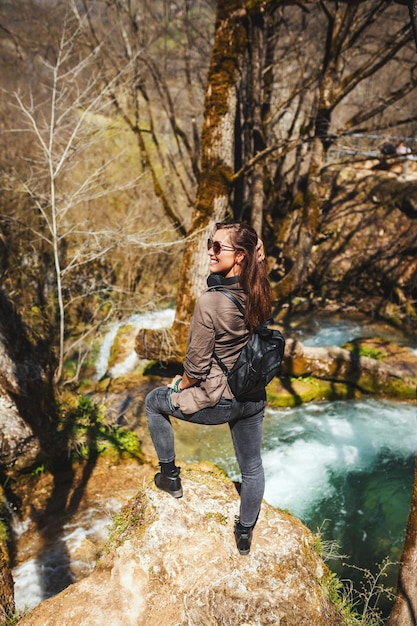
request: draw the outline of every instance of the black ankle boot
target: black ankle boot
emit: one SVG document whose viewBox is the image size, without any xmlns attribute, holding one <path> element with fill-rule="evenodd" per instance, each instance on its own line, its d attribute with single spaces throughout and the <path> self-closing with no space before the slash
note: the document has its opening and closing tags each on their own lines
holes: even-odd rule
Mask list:
<svg viewBox="0 0 417 626">
<path fill-rule="evenodd" d="M 160 472 L 155 475 L 154 480 L 155 484 L 159 489 L 164 491 L 168 493 L 172 496 L 176 498 L 180 498 L 183 496 L 183 492 L 181 482 L 179 475 L 180 470 L 176 467 L 176 472 L 172 473 L 170 476 Z"/>
<path fill-rule="evenodd" d="M 253 527 L 246 527 L 241 525 L 238 517 L 235 518 L 234 532 L 237 548 L 241 555 L 249 555 L 250 549 L 252 539 Z"/>
</svg>

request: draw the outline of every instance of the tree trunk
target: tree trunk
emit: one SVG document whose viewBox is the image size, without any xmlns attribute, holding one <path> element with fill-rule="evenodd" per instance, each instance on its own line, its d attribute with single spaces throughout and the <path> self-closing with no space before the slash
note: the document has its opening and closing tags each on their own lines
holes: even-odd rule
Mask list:
<svg viewBox="0 0 417 626">
<path fill-rule="evenodd" d="M 417 0 L 395 0 L 400 4 L 407 4 L 409 11 L 411 25 L 412 27 L 414 40 L 417 48 Z"/>
<path fill-rule="evenodd" d="M 410 511 L 408 519 L 406 534 L 398 579 L 398 583 L 397 596 L 392 611 L 388 620 L 387 626 L 415 626 L 417 623 L 417 579 L 416 575 L 417 569 L 417 455 L 416 460 L 414 478 L 414 484 Z"/>
<path fill-rule="evenodd" d="M 251 131 L 251 139 L 248 151 L 248 156 L 255 156 L 266 148 L 264 124 L 262 112 L 265 100 L 263 90 L 263 72 L 265 68 L 265 25 L 263 15 L 258 13 L 249 21 L 250 43 L 250 61 L 248 68 L 251 98 L 248 112 L 249 124 Z M 264 203 L 264 166 L 262 161 L 254 165 L 251 178 L 251 191 L 249 196 L 251 224 L 258 233 L 262 234 L 262 227 Z"/>
<path fill-rule="evenodd" d="M 176 302 L 176 315 L 170 338 L 173 351 L 179 356 L 184 354 L 189 325 L 196 300 L 204 287 L 208 271 L 208 259 L 206 241 L 215 223 L 224 220 L 230 209 L 230 199 L 233 183 L 235 148 L 235 127 L 238 93 L 240 85 L 242 64 L 247 45 L 247 34 L 244 22 L 246 14 L 242 0 L 218 0 L 215 36 L 208 76 L 205 98 L 205 108 L 201 147 L 201 175 L 191 222 L 190 233 L 183 255 Z M 136 349 L 140 356 L 150 357 L 149 351 L 155 348 L 158 341 L 155 336 L 155 331 L 145 330 L 139 332 L 136 344 Z"/>
<path fill-rule="evenodd" d="M 207 84 L 202 142 L 201 176 L 190 231 L 195 237 L 187 244 L 183 257 L 176 304 L 176 316 L 174 324 L 174 330 L 178 346 L 183 351 L 188 333 L 189 322 L 193 311 L 195 302 L 204 286 L 208 271 L 206 239 L 215 223 L 224 219 L 230 208 L 230 196 L 233 182 L 235 143 L 235 121 L 242 62 L 247 47 L 247 33 L 243 23 L 246 13 L 240 0 L 219 0 L 217 12 L 215 40 L 212 52 Z"/>
</svg>

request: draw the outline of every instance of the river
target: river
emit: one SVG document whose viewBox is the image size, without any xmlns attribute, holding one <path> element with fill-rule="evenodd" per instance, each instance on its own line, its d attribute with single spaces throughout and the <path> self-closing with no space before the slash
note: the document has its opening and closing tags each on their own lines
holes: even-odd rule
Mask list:
<svg viewBox="0 0 417 626">
<path fill-rule="evenodd" d="M 353 579 L 357 585 L 363 576 L 358 567 L 376 573 L 385 557 L 395 563 L 400 559 L 413 482 L 414 455 L 417 451 L 417 410 L 415 404 L 389 402 L 370 399 L 334 402 L 314 402 L 295 408 L 267 411 L 264 424 L 263 457 L 266 476 L 265 499 L 272 505 L 288 510 L 299 518 L 314 532 L 319 529 L 324 539 L 338 544 L 338 553 L 346 557 L 329 560 L 328 565 L 343 578 Z M 175 421 L 177 457 L 181 462 L 211 461 L 225 470 L 233 480 L 239 477 L 227 426 L 207 427 Z M 376 336 L 376 327 L 341 318 L 318 320 L 294 327 L 292 334 L 308 345 L 341 345 L 348 340 L 361 336 Z M 14 569 L 17 607 L 33 606 L 49 595 L 39 593 L 39 558 L 31 559 Z M 109 511 L 76 528 L 70 527 L 67 532 L 69 539 L 76 533 L 79 542 L 93 531 L 104 538 L 109 521 Z M 106 371 L 108 355 L 112 339 L 107 337 L 98 361 L 98 378 Z M 169 324 L 174 313 L 168 311 L 152 317 L 153 326 Z M 395 585 L 398 567 L 394 565 L 389 570 L 386 585 Z M 150 325 L 146 316 L 135 316 L 136 327 Z M 126 368 L 133 367 L 134 357 L 126 360 Z M 385 328 L 379 327 L 378 334 L 383 336 Z M 117 330 L 112 326 L 111 332 L 113 339 Z M 122 501 L 111 507 L 115 512 Z M 385 331 L 392 339 L 392 329 Z"/>
</svg>

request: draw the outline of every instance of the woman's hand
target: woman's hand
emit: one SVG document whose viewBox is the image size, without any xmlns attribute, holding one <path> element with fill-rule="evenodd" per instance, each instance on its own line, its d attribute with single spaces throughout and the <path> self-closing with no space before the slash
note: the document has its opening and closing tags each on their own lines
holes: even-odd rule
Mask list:
<svg viewBox="0 0 417 626">
<path fill-rule="evenodd" d="M 265 260 L 265 254 L 263 241 L 258 237 L 258 241 L 256 247 L 256 248 L 258 255 L 258 261 L 261 262 Z"/>
<path fill-rule="evenodd" d="M 181 376 L 176 375 L 172 381 L 167 386 L 177 392 L 179 392 L 195 385 L 199 382 L 199 379 L 195 379 L 190 377 L 185 373 Z"/>
</svg>

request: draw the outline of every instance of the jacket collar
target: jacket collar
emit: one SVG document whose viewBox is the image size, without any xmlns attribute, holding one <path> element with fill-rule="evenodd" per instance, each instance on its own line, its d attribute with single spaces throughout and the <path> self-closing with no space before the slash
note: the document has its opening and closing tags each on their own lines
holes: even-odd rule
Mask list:
<svg viewBox="0 0 417 626">
<path fill-rule="evenodd" d="M 213 273 L 208 276 L 207 281 L 207 286 L 212 287 L 218 285 L 224 285 L 226 286 L 235 284 L 239 282 L 239 276 L 234 276 L 227 278 L 224 277 L 220 274 Z"/>
</svg>

